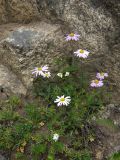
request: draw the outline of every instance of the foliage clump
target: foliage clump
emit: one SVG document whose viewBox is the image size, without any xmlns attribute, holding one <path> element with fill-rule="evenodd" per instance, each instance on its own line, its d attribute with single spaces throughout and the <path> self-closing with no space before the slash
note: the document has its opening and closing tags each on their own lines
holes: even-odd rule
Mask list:
<svg viewBox="0 0 120 160">
<path fill-rule="evenodd" d="M 104 103 L 105 95 L 107 95 L 105 83 L 107 83 L 105 79 L 103 84 L 104 74 L 99 74 L 100 79 L 95 80 L 90 83 L 90 78 L 91 78 L 84 68 L 83 63 L 89 55 L 88 51 L 79 49 L 75 53 L 76 57 L 72 56 L 65 55 L 63 60 L 59 58 L 56 62 L 55 66 L 56 66 L 54 75 L 50 73 L 47 65 L 35 68 L 32 73 L 35 77 L 34 84 L 34 95 L 44 101 L 40 104 L 24 104 L 19 98 L 15 97 L 10 98 L 9 100 L 2 105 L 0 115 L 0 123 L 1 121 L 0 130 L 0 149 L 3 151 L 8 151 L 15 159 L 22 160 L 30 160 L 28 159 L 37 160 L 41 159 L 48 160 L 62 159 L 69 160 L 92 160 L 89 145 L 95 138 L 94 132 L 90 126 L 91 119 L 95 116 L 102 107 Z M 67 41 L 72 40 L 78 41 L 80 36 L 73 38 L 74 34 L 69 34 L 73 37 L 68 37 Z M 78 60 L 78 57 L 83 59 Z"/>
</svg>

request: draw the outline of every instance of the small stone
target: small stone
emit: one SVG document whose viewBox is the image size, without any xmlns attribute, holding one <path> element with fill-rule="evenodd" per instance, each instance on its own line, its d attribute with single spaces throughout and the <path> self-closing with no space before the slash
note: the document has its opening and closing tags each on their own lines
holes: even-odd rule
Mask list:
<svg viewBox="0 0 120 160">
<path fill-rule="evenodd" d="M 101 151 L 97 151 L 96 156 L 96 160 L 102 160 L 103 156 L 103 155 Z"/>
<path fill-rule="evenodd" d="M 106 107 L 109 108 L 114 108 L 115 106 L 115 104 L 110 104 Z"/>
<path fill-rule="evenodd" d="M 0 160 L 6 160 L 6 158 L 0 154 Z"/>
</svg>

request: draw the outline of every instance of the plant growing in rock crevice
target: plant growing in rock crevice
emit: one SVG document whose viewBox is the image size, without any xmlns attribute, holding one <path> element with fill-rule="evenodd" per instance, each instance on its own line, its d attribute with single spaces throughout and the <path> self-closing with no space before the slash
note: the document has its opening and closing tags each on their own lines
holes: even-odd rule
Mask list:
<svg viewBox="0 0 120 160">
<path fill-rule="evenodd" d="M 33 75 L 35 75 L 34 84 L 34 94 L 38 97 L 42 98 L 45 102 L 43 106 L 40 104 L 28 104 L 23 107 L 23 112 L 16 115 L 17 111 L 17 107 L 19 108 L 20 99 L 11 99 L 9 103 L 7 102 L 8 107 L 12 105 L 12 109 L 6 112 L 3 108 L 0 117 L 3 123 L 1 127 L 2 134 L 0 136 L 2 144 L 1 142 L 0 148 L 4 150 L 11 150 L 14 154 L 17 159 L 33 159 L 38 160 L 39 158 L 47 160 L 54 160 L 59 157 L 62 157 L 62 159 L 79 160 L 91 160 L 91 155 L 89 151 L 89 143 L 95 140 L 94 133 L 90 128 L 89 124 L 94 115 L 100 110 L 103 105 L 103 97 L 105 93 L 105 86 L 103 82 L 104 78 L 107 77 L 105 73 L 97 73 L 96 79 L 90 82 L 90 76 L 86 73 L 84 68 L 81 64 L 88 58 L 90 51 L 79 49 L 72 54 L 68 55 L 64 55 L 62 60 L 58 59 L 55 63 L 59 66 L 55 68 L 55 73 L 50 72 L 47 65 L 43 66 L 39 66 L 35 68 L 32 72 Z M 73 33 L 67 35 L 66 40 L 70 42 L 72 46 L 72 41 L 78 41 L 80 36 Z M 7 119 L 5 115 L 9 115 Z"/>
</svg>

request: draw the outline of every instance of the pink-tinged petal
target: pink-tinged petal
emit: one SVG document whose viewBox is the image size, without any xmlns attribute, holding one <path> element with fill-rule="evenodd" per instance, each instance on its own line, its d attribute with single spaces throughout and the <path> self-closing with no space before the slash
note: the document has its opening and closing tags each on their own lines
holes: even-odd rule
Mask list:
<svg viewBox="0 0 120 160">
<path fill-rule="evenodd" d="M 38 74 L 37 71 L 35 75 L 36 75 L 37 78 Z"/>
<path fill-rule="evenodd" d="M 77 41 L 79 40 L 79 37 L 78 36 L 74 36 L 74 40 Z"/>
<path fill-rule="evenodd" d="M 91 83 L 90 85 L 91 87 L 95 87 L 96 86 L 95 83 Z"/>
<path fill-rule="evenodd" d="M 100 77 L 100 73 L 97 73 L 96 76 L 98 79 Z"/>
<path fill-rule="evenodd" d="M 99 73 L 96 77 L 101 80 L 105 79 L 104 78 L 104 76 L 101 76 Z"/>
<path fill-rule="evenodd" d="M 76 37 L 73 39 L 76 41 L 80 40 Z"/>
<path fill-rule="evenodd" d="M 66 41 L 74 40 L 77 41 L 79 40 L 79 36 L 81 35 L 75 34 L 73 33 L 72 37 L 69 33 L 66 37 Z"/>
<path fill-rule="evenodd" d="M 87 55 L 83 54 L 80 56 L 83 58 L 87 58 Z"/>
<path fill-rule="evenodd" d="M 70 41 L 71 39 L 72 38 L 68 35 L 66 38 L 66 41 Z"/>
<path fill-rule="evenodd" d="M 62 103 L 60 102 L 56 105 L 58 106 L 62 106 Z"/>
<path fill-rule="evenodd" d="M 48 71 L 48 66 L 46 65 L 42 67 L 42 71 Z"/>
<path fill-rule="evenodd" d="M 100 80 L 93 80 L 90 85 L 92 87 L 101 87 L 105 84 L 102 83 L 104 82 Z M 97 83 L 95 82 L 97 81 Z"/>
<path fill-rule="evenodd" d="M 102 86 L 103 86 L 103 81 L 99 81 L 99 85 Z"/>
<path fill-rule="evenodd" d="M 70 38 L 72 39 L 70 40 L 75 40 L 75 36 L 74 36 Z"/>
<path fill-rule="evenodd" d="M 33 74 L 37 73 L 35 72 L 35 71 L 31 73 Z"/>
<path fill-rule="evenodd" d="M 102 80 L 106 77 L 108 77 L 108 73 L 97 73 L 96 76 L 98 79 Z"/>
<path fill-rule="evenodd" d="M 108 77 L 108 73 L 104 73 L 104 76 L 107 77 Z"/>
<path fill-rule="evenodd" d="M 80 37 L 80 35 L 75 33 L 75 37 Z"/>
<path fill-rule="evenodd" d="M 56 105 L 59 106 L 60 106 L 60 102 Z"/>
</svg>

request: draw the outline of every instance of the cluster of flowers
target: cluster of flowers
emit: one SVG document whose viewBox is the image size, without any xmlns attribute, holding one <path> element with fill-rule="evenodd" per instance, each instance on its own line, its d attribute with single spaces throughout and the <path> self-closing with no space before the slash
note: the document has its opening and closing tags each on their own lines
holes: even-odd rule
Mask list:
<svg viewBox="0 0 120 160">
<path fill-rule="evenodd" d="M 33 73 L 36 77 L 39 76 L 43 76 L 41 77 L 47 78 L 51 77 L 51 73 L 48 70 L 48 66 L 46 65 L 44 66 L 39 67 L 41 68 L 36 67 L 32 72 L 32 75 Z M 103 72 L 101 73 L 97 73 L 96 75 L 96 79 L 91 81 L 91 82 L 90 86 L 93 87 L 102 87 L 104 85 L 103 81 L 105 77 L 108 77 L 108 73 L 103 73 Z M 69 96 L 65 97 L 64 95 L 60 96 L 57 96 L 56 100 L 53 102 L 58 104 L 56 105 L 59 106 L 63 106 L 61 105 L 67 106 L 69 105 L 71 101 L 71 97 Z M 86 50 L 80 49 L 78 49 L 78 50 L 74 52 L 74 55 L 80 58 L 87 58 L 90 52 Z M 79 34 L 73 33 L 69 33 L 71 34 L 67 34 L 65 38 L 66 38 L 66 41 L 78 41 L 80 36 Z M 69 76 L 71 74 L 68 72 L 64 73 L 66 74 L 60 73 L 58 73 L 57 76 L 61 78 Z M 55 142 L 58 141 L 59 137 L 59 134 L 56 133 L 53 135 L 53 139 Z"/>
<path fill-rule="evenodd" d="M 91 81 L 91 82 L 90 86 L 93 87 L 102 87 L 104 85 L 103 81 L 105 77 L 108 77 L 108 73 L 106 73 L 100 72 L 102 73 L 97 73 L 96 75 L 96 79 Z"/>
<path fill-rule="evenodd" d="M 48 70 L 48 66 L 46 65 L 44 66 L 39 67 L 41 68 L 36 67 L 32 72 L 32 74 L 34 74 L 37 78 L 37 76 L 41 76 L 45 78 L 45 77 L 47 78 L 51 77 L 51 73 Z M 103 80 L 106 77 L 108 77 L 108 75 L 109 74 L 105 73 L 101 72 L 103 73 L 97 73 L 96 77 L 97 79 L 91 81 L 91 82 L 90 86 L 93 87 L 102 87 L 104 85 Z M 69 96 L 65 97 L 64 95 L 60 96 L 57 96 L 56 100 L 53 102 L 58 104 L 57 105 L 57 106 L 61 106 L 63 105 L 67 106 L 69 105 L 71 101 L 71 97 Z M 87 58 L 90 52 L 86 50 L 80 49 L 78 49 L 78 50 L 74 52 L 74 55 L 80 58 Z M 69 33 L 71 34 L 67 34 L 65 38 L 66 38 L 66 41 L 78 41 L 80 36 L 79 34 L 73 33 Z M 68 72 L 64 73 L 66 74 L 60 73 L 58 73 L 57 76 L 61 78 L 63 78 L 64 75 L 65 77 L 69 76 L 70 73 Z"/>
<path fill-rule="evenodd" d="M 38 67 L 34 67 L 36 68 L 32 71 L 32 75 L 33 73 L 36 77 L 41 76 L 45 78 L 46 77 L 47 78 L 51 77 L 51 74 L 48 70 L 48 66 L 46 65 L 44 66 Z M 53 102 L 58 104 L 57 105 L 57 106 L 61 106 L 64 105 L 68 106 L 71 100 L 70 96 L 66 97 L 64 97 L 64 95 L 60 97 L 58 95 L 57 99 Z M 63 73 L 58 73 L 57 76 L 61 78 L 63 77 Z M 64 76 L 67 76 L 65 77 L 69 76 L 70 73 L 68 72 L 66 72 Z"/>
<path fill-rule="evenodd" d="M 80 49 L 78 49 L 78 50 L 74 52 L 74 55 L 81 58 L 87 58 L 90 52 L 86 50 Z M 80 36 L 80 35 L 75 33 L 71 33 L 66 36 L 66 41 L 72 41 L 70 40 L 74 41 L 78 41 Z"/>
<path fill-rule="evenodd" d="M 34 67 L 36 68 L 32 71 L 32 75 L 33 73 L 37 78 L 37 76 L 41 76 L 45 78 L 46 76 L 47 78 L 51 77 L 51 74 L 48 70 L 48 66 L 46 65 L 44 66 L 38 67 Z"/>
</svg>

